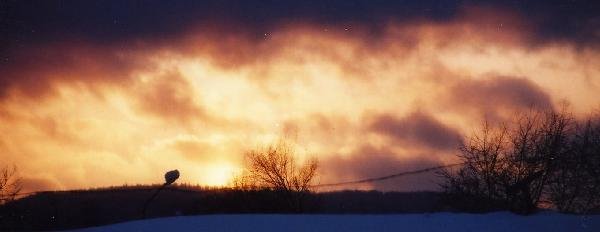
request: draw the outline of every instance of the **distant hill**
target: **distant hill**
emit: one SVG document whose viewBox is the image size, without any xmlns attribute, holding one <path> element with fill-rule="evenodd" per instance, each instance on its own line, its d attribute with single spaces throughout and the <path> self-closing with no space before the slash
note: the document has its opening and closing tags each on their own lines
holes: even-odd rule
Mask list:
<svg viewBox="0 0 600 232">
<path fill-rule="evenodd" d="M 97 189 L 69 191 L 41 192 L 0 206 L 0 230 L 49 230 L 68 229 L 102 225 L 132 220 L 141 219 L 143 206 L 147 199 L 151 197 L 158 186 L 123 186 Z M 149 218 L 184 215 L 213 214 L 278 213 L 291 213 L 277 193 L 270 190 L 261 190 L 245 191 L 222 188 L 206 188 L 197 186 L 178 185 L 164 188 L 148 206 L 147 214 Z M 365 191 L 340 191 L 336 192 L 311 193 L 304 204 L 302 213 L 321 214 L 374 214 L 437 212 L 443 207 L 439 204 L 440 194 L 435 192 L 389 192 Z"/>
</svg>

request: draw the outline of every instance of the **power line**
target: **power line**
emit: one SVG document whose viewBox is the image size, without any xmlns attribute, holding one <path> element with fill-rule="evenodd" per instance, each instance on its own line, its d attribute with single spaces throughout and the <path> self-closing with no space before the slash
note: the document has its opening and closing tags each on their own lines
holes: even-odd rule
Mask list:
<svg viewBox="0 0 600 232">
<path fill-rule="evenodd" d="M 400 177 L 402 176 L 416 174 L 428 172 L 441 169 L 460 165 L 465 164 L 463 163 L 453 163 L 455 164 L 444 165 L 426 168 L 417 170 L 402 172 L 384 176 L 357 180 L 333 183 L 321 184 L 309 186 L 314 188 L 327 187 L 346 185 L 364 183 L 381 181 L 394 178 Z"/>
<path fill-rule="evenodd" d="M 456 166 L 465 164 L 465 162 L 460 162 L 462 163 L 457 163 L 437 166 L 421 169 L 411 171 L 401 172 L 389 175 L 371 178 L 340 182 L 334 183 L 320 184 L 309 186 L 313 188 L 329 187 L 346 185 L 363 183 L 376 182 L 400 177 L 408 175 L 418 174 L 432 171 Z M 34 194 L 46 192 L 53 192 L 51 191 L 36 191 L 32 192 L 26 192 L 22 193 L 10 194 L 10 196 L 16 196 Z M 68 192 L 68 190 L 64 192 Z"/>
</svg>

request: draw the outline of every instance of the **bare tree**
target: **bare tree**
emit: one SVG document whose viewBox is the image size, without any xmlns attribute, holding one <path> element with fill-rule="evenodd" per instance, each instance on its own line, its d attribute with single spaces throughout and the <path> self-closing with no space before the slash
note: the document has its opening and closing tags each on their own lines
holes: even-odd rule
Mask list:
<svg viewBox="0 0 600 232">
<path fill-rule="evenodd" d="M 529 213 L 535 209 L 547 190 L 548 184 L 552 175 L 555 171 L 559 158 L 564 156 L 568 153 L 570 136 L 572 133 L 573 121 L 569 113 L 561 112 L 545 112 L 525 116 L 520 119 L 516 128 L 511 137 L 511 148 L 507 155 L 508 168 L 507 172 L 510 176 L 508 182 L 504 183 L 511 209 L 518 212 Z"/>
<path fill-rule="evenodd" d="M 260 187 L 286 191 L 309 191 L 311 181 L 316 174 L 318 163 L 316 159 L 311 159 L 301 164 L 296 164 L 295 151 L 291 145 L 283 140 L 274 145 L 269 146 L 263 149 L 251 150 L 246 155 L 249 167 L 249 173 L 255 184 Z"/>
<path fill-rule="evenodd" d="M 492 127 L 486 120 L 480 133 L 474 135 L 468 139 L 466 143 L 460 146 L 459 158 L 463 161 L 463 166 L 455 172 L 445 169 L 438 173 L 445 178 L 445 182 L 440 185 L 446 193 L 447 201 L 461 210 L 476 211 L 494 209 L 501 207 L 506 204 L 506 196 L 501 190 L 500 182 L 506 182 L 504 173 L 507 168 L 506 166 L 505 157 L 508 144 L 508 131 L 506 126 Z"/>
<path fill-rule="evenodd" d="M 279 142 L 262 149 L 252 150 L 246 153 L 247 165 L 247 170 L 241 175 L 234 180 L 234 186 L 243 189 L 270 189 L 280 193 L 285 197 L 292 208 L 296 210 L 301 210 L 303 199 L 310 190 L 311 182 L 315 177 L 319 162 L 315 159 L 309 159 L 299 165 L 296 161 L 296 154 L 292 145 L 282 139 Z"/>
<path fill-rule="evenodd" d="M 478 211 L 506 208 L 518 213 L 530 213 L 534 211 L 547 190 L 553 174 L 557 167 L 558 158 L 563 156 L 568 152 L 571 126 L 573 121 L 568 113 L 560 112 L 552 112 L 535 112 L 525 115 L 517 120 L 510 128 L 505 125 L 493 128 L 486 123 L 482 131 L 469 139 L 467 144 L 461 147 L 460 159 L 465 163 L 458 171 L 452 173 L 449 169 L 441 172 L 446 181 L 442 185 L 450 201 L 456 206 L 465 210 Z"/>
<path fill-rule="evenodd" d="M 550 186 L 550 197 L 555 206 L 560 210 L 565 212 L 582 213 L 586 213 L 590 211 L 600 211 L 600 171 L 600 117 L 596 116 L 577 125 L 574 135 L 569 145 L 569 152 L 559 158 L 556 169 L 551 179 Z"/>
<path fill-rule="evenodd" d="M 17 176 L 18 172 L 16 166 L 11 167 L 13 168 L 7 167 L 3 167 L 0 171 L 0 205 L 10 201 L 14 200 L 18 194 L 22 190 L 21 179 Z"/>
</svg>

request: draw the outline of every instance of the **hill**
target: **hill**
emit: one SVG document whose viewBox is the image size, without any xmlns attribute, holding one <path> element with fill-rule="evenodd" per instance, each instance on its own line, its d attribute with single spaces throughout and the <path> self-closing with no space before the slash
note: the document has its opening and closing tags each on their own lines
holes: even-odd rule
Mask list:
<svg viewBox="0 0 600 232">
<path fill-rule="evenodd" d="M 48 230 L 69 229 L 111 224 L 133 220 L 142 219 L 143 204 L 153 195 L 157 186 L 122 186 L 118 187 L 84 190 L 47 192 L 40 192 L 0 206 L 0 230 Z M 273 191 L 267 190 L 244 191 L 222 188 L 206 188 L 195 186 L 178 185 L 164 188 L 147 207 L 147 218 L 205 214 L 294 213 L 299 213 L 289 209 L 280 195 Z M 388 214 L 434 212 L 442 208 L 439 202 L 439 193 L 431 192 L 388 192 L 366 191 L 341 191 L 335 192 L 312 193 L 307 196 L 301 213 L 316 214 Z"/>
</svg>

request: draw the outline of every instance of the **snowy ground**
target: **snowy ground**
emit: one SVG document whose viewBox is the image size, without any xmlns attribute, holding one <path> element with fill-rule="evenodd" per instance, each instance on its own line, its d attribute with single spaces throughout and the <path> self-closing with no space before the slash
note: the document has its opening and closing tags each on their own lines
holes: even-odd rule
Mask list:
<svg viewBox="0 0 600 232">
<path fill-rule="evenodd" d="M 301 231 L 505 231 L 509 232 L 532 231 L 566 231 L 570 232 L 581 231 L 600 231 L 600 215 L 588 216 L 579 216 L 545 212 L 530 216 L 521 216 L 506 212 L 498 212 L 486 214 L 466 214 L 444 213 L 422 214 L 380 215 L 214 215 L 174 217 L 135 221 L 99 227 L 87 228 L 79 231 L 211 231 L 282 231 L 286 232 Z"/>
</svg>

